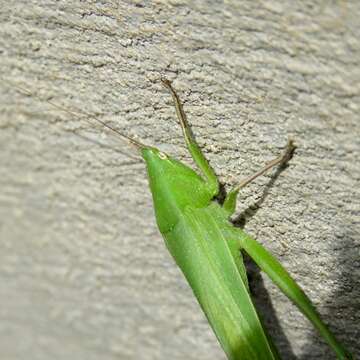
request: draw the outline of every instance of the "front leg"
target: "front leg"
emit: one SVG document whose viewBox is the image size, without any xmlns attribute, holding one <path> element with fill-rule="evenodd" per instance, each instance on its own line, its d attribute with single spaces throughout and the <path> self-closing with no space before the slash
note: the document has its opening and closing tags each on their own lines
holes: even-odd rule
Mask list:
<svg viewBox="0 0 360 360">
<path fill-rule="evenodd" d="M 176 112 L 183 134 L 187 147 L 195 163 L 199 167 L 203 174 L 206 182 L 209 188 L 210 193 L 214 196 L 218 195 L 219 189 L 219 185 L 217 177 L 214 171 L 205 157 L 199 146 L 196 141 L 194 135 L 193 135 L 188 122 L 179 97 L 176 92 L 172 86 L 170 81 L 166 79 L 162 79 L 162 83 L 169 91 L 173 98 L 175 106 Z"/>
<path fill-rule="evenodd" d="M 291 158 L 296 147 L 292 139 L 289 139 L 285 150 L 283 154 L 268 163 L 264 167 L 254 174 L 248 177 L 242 181 L 229 192 L 225 199 L 223 206 L 230 216 L 235 212 L 237 197 L 239 190 L 272 168 L 277 165 L 285 165 Z"/>
</svg>

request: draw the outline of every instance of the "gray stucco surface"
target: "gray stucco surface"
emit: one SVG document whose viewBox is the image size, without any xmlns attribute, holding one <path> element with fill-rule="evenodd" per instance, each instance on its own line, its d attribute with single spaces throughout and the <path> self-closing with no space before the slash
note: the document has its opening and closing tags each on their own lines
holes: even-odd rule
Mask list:
<svg viewBox="0 0 360 360">
<path fill-rule="evenodd" d="M 157 80 L 163 75 L 174 81 L 198 140 L 226 188 L 256 170 L 279 153 L 290 135 L 296 139 L 298 149 L 289 167 L 279 174 L 271 172 L 242 191 L 237 211 L 241 225 L 276 255 L 305 290 L 338 337 L 359 357 L 359 255 L 360 169 L 359 165 L 360 43 L 360 1 L 211 1 L 103 2 L 2 0 L 0 16 L 0 66 L 2 79 L 0 89 L 0 338 L 1 360 L 105 360 L 226 359 L 184 279 L 166 250 L 155 223 L 144 165 L 127 145 L 102 129 L 72 115 L 55 109 L 43 100 L 47 99 L 68 109 L 92 114 L 148 144 L 153 144 L 191 165 L 169 96 Z M 285 359 L 333 359 L 334 355 L 321 340 L 310 324 L 274 286 L 250 264 L 251 282 L 255 299 Z M 12 85 L 26 87 L 32 96 L 15 89 Z"/>
</svg>

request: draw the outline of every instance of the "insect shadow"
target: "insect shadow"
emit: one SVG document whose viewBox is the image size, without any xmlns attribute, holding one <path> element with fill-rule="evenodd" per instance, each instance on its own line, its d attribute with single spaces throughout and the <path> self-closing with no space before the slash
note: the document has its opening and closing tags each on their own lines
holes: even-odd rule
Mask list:
<svg viewBox="0 0 360 360">
<path fill-rule="evenodd" d="M 296 358 L 293 352 L 290 344 L 280 324 L 268 292 L 264 285 L 260 268 L 252 261 L 250 257 L 244 254 L 244 260 L 248 275 L 249 285 L 253 300 L 261 318 L 261 319 L 275 343 L 282 358 L 289 360 L 295 360 Z M 235 226 L 243 229 L 249 219 L 255 216 L 268 195 L 270 190 L 281 173 L 286 169 L 287 165 L 285 164 L 278 167 L 271 177 L 269 182 L 265 186 L 262 195 L 258 201 L 257 201 L 242 212 L 234 219 L 232 221 Z M 224 196 L 225 192 L 224 188 L 222 186 L 221 197 Z"/>
<path fill-rule="evenodd" d="M 337 282 L 336 290 L 331 295 L 331 304 L 328 304 L 326 312 L 322 312 L 325 318 L 332 318 L 334 325 L 338 324 L 338 327 L 333 328 L 334 332 L 340 338 L 347 339 L 349 348 L 352 352 L 355 359 L 360 359 L 360 345 L 357 337 L 351 334 L 359 333 L 359 328 L 360 314 L 358 301 L 351 301 L 349 304 L 349 299 L 359 299 L 359 293 L 358 291 L 360 283 L 357 270 L 360 270 L 359 256 L 356 250 L 356 245 L 359 241 L 359 235 L 355 231 L 344 224 L 343 229 L 346 229 L 341 237 L 337 238 L 334 246 L 339 253 L 338 262 L 337 266 L 341 269 Z M 332 359 L 333 356 L 331 351 L 321 339 L 320 337 L 316 336 L 316 331 L 312 329 L 313 336 L 308 336 L 308 343 L 304 347 L 305 351 L 298 359 L 303 360 Z"/>
</svg>

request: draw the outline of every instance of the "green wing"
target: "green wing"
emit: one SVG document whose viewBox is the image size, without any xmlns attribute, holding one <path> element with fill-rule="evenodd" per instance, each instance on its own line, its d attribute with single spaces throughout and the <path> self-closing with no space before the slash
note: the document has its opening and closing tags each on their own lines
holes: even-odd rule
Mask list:
<svg viewBox="0 0 360 360">
<path fill-rule="evenodd" d="M 222 209 L 213 203 L 210 207 L 199 209 L 187 208 L 176 226 L 168 233 L 163 234 L 168 248 L 187 279 L 218 339 L 227 355 L 229 360 L 265 360 L 278 359 L 277 355 L 269 341 L 263 328 L 249 293 L 243 266 L 239 265 L 239 256 L 236 261 L 228 244 L 228 239 L 224 227 L 229 227 L 229 223 L 223 224 L 221 219 L 225 219 Z"/>
</svg>

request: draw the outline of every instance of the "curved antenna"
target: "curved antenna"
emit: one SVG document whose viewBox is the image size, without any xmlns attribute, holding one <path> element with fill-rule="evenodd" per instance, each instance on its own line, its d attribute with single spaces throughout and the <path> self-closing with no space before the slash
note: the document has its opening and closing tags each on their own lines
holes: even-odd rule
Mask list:
<svg viewBox="0 0 360 360">
<path fill-rule="evenodd" d="M 148 146 L 124 134 L 115 128 L 103 121 L 93 115 L 82 112 L 78 112 L 67 109 L 49 100 L 42 99 L 41 97 L 18 85 L 13 84 L 4 79 L 0 79 L 5 82 L 10 86 L 29 96 L 36 98 L 41 101 L 49 104 L 55 108 L 59 110 L 74 116 L 79 119 L 80 119 L 79 115 L 83 115 L 89 123 L 91 119 L 114 133 L 121 138 L 137 148 L 139 150 Z"/>
</svg>

